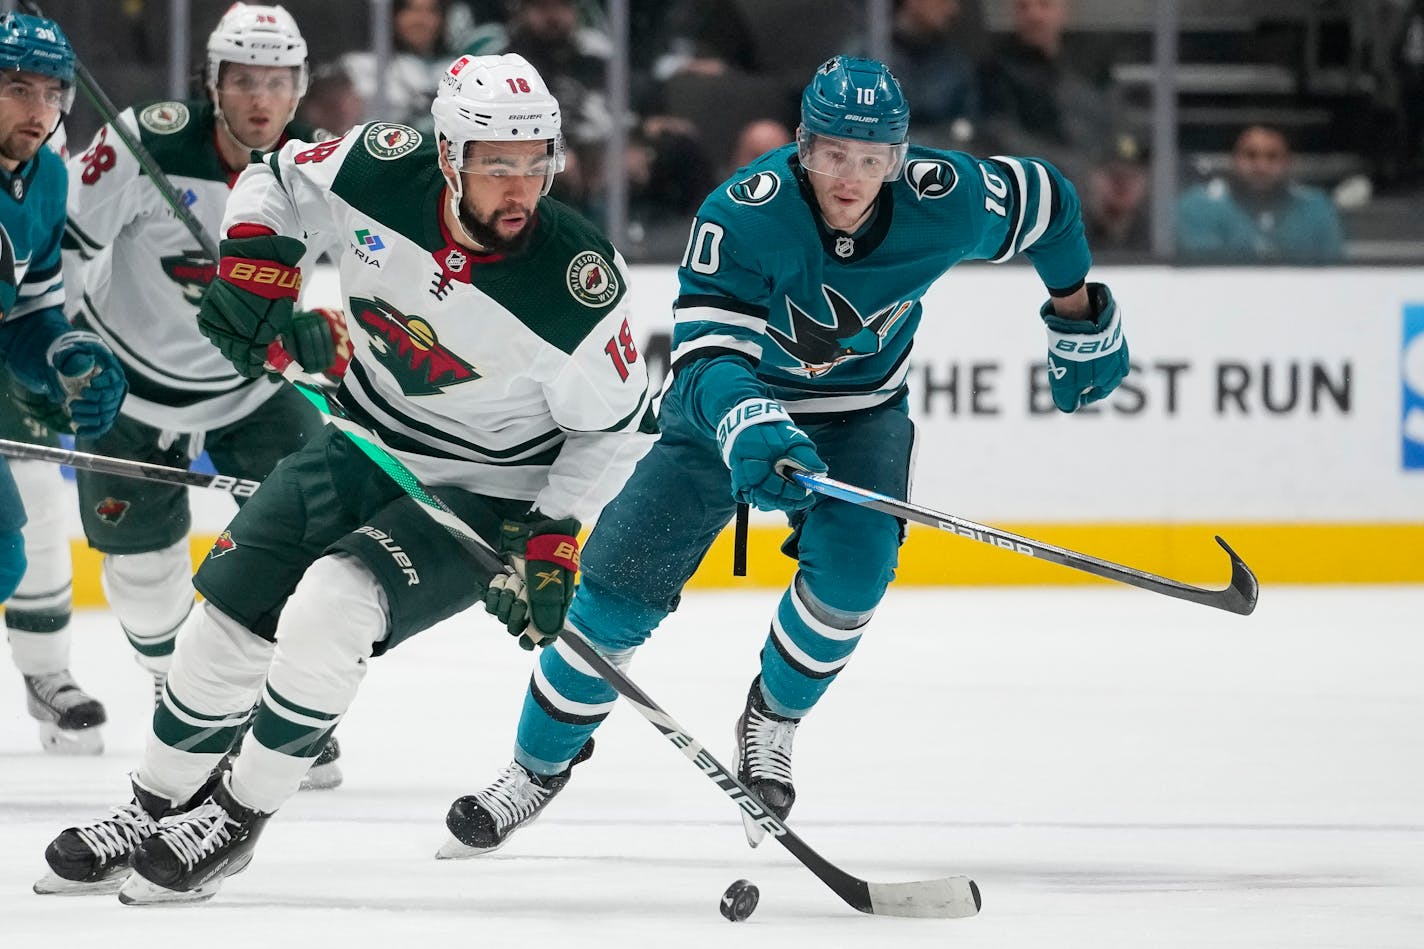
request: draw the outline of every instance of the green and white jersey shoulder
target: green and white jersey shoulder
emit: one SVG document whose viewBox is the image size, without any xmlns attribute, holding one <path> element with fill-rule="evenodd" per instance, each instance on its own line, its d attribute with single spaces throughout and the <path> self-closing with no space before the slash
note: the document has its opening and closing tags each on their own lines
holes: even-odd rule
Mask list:
<svg viewBox="0 0 1424 949">
<path fill-rule="evenodd" d="M 177 217 L 113 127 L 106 124 L 84 150 L 70 159 L 65 258 L 70 315 L 100 335 L 124 363 L 131 387 L 122 413 L 166 431 L 203 431 L 241 419 L 276 392 L 270 381 L 244 379 L 196 328 L 196 307 L 216 269 L 195 238 Z M 210 101 L 158 101 L 125 109 L 116 119 L 151 155 L 191 213 L 216 242 L 224 212 L 237 173 L 225 168 L 218 152 L 216 118 Z M 285 130 L 286 137 L 314 137 L 314 129 L 294 123 Z"/>
<path fill-rule="evenodd" d="M 235 191 L 224 226 L 253 222 L 305 240 L 340 244 L 339 274 L 354 351 L 344 399 L 359 421 L 377 430 L 390 448 L 427 484 L 453 484 L 488 495 L 529 500 L 547 515 L 590 518 L 613 497 L 654 433 L 644 363 L 631 325 L 625 264 L 610 243 L 589 223 L 553 199 L 540 199 L 529 244 L 516 254 L 481 254 L 459 244 L 444 225 L 443 208 L 448 197 L 433 143 L 414 128 L 374 122 L 324 144 L 291 143 L 244 175 Z"/>
</svg>

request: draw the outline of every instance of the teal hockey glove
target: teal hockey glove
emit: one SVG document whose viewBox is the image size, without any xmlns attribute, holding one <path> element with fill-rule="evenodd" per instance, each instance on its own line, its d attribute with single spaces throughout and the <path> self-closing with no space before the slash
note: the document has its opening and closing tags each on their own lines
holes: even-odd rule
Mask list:
<svg viewBox="0 0 1424 949">
<path fill-rule="evenodd" d="M 758 398 L 745 400 L 728 411 L 717 426 L 718 449 L 731 472 L 732 492 L 735 499 L 763 510 L 793 511 L 810 507 L 816 498 L 802 486 L 784 479 L 776 470 L 777 463 L 787 459 L 808 472 L 823 473 L 828 470 L 817 454 L 813 442 L 791 419 L 780 404 L 774 400 Z"/>
<path fill-rule="evenodd" d="M 1043 305 L 1039 313 L 1047 328 L 1049 382 L 1054 403 L 1061 412 L 1070 413 L 1083 406 L 1103 399 L 1117 387 L 1129 372 L 1129 352 L 1121 326 L 1119 310 L 1109 290 L 1103 283 L 1091 283 L 1086 286 L 1095 315 L 1093 320 L 1072 320 L 1054 315 L 1052 299 Z"/>
<path fill-rule="evenodd" d="M 485 593 L 485 610 L 499 619 L 525 650 L 551 644 L 562 632 L 567 611 L 573 598 L 579 562 L 579 521 L 573 518 L 551 519 L 534 510 L 523 520 L 506 520 L 501 528 L 500 552 L 514 568 L 514 573 L 497 575 L 491 582 Z"/>
<path fill-rule="evenodd" d="M 198 327 L 234 365 L 239 373 L 249 379 L 263 375 L 267 346 L 279 336 L 289 340 L 294 334 L 293 307 L 300 288 L 301 276 L 297 265 L 306 249 L 301 241 L 285 236 L 265 235 L 223 240 L 220 246 L 222 256 L 217 275 L 201 301 L 198 314 Z M 298 353 L 292 353 L 306 366 Z"/>
<path fill-rule="evenodd" d="M 51 400 L 65 405 L 72 422 L 72 431 L 77 435 L 91 438 L 99 436 L 110 430 L 129 388 L 122 366 L 107 346 L 94 334 L 75 330 L 61 334 L 47 348 L 47 361 L 52 371 L 48 394 Z"/>
</svg>

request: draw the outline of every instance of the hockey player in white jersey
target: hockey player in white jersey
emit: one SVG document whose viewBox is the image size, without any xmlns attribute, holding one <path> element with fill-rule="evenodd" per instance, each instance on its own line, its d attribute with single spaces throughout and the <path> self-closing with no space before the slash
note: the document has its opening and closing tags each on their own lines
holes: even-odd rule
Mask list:
<svg viewBox="0 0 1424 949">
<path fill-rule="evenodd" d="M 297 393 L 271 379 L 242 376 L 197 330 L 197 303 L 216 269 L 110 125 L 70 162 L 66 266 L 72 287 L 70 310 L 75 324 L 100 336 L 120 357 L 132 386 L 117 425 L 103 437 L 79 439 L 78 449 L 103 455 L 186 468 L 204 449 L 222 474 L 259 480 L 321 428 L 319 417 Z M 290 138 L 312 139 L 315 130 L 290 122 L 307 84 L 306 44 L 294 20 L 282 7 L 233 4 L 207 39 L 206 99 L 139 104 L 116 118 L 150 152 L 192 214 L 213 235 L 217 235 L 233 184 L 254 153 L 266 153 Z M 141 664 L 154 676 L 156 701 L 170 661 L 175 633 L 194 604 L 187 489 L 86 471 L 78 474 L 81 520 L 90 546 L 104 553 L 102 576 L 106 596 Z M 338 769 L 328 768 L 322 783 L 339 781 Z"/>
<path fill-rule="evenodd" d="M 205 600 L 184 625 L 142 762 L 133 775 L 134 799 L 106 819 L 62 832 L 45 851 L 52 873 L 35 886 L 42 892 L 119 889 L 127 904 L 203 900 L 249 862 L 262 826 L 295 790 L 308 761 L 351 704 L 370 658 L 479 601 L 527 646 L 551 641 L 562 629 L 578 565 L 578 530 L 614 495 L 656 436 L 645 372 L 629 323 L 625 266 L 614 248 L 588 223 L 546 194 L 563 161 L 558 104 L 530 64 L 514 55 L 459 58 L 447 69 L 432 109 L 437 142 L 408 126 L 373 122 L 323 144 L 291 143 L 244 173 L 228 206 L 219 273 L 199 312 L 202 328 L 243 372 L 259 371 L 274 339 L 306 366 L 313 357 L 292 319 L 304 242 L 336 236 L 346 244 L 340 267 L 353 351 L 340 396 L 347 409 L 466 522 L 504 553 L 519 574 L 492 576 L 347 438 L 332 427 L 281 463 L 223 533 L 194 579 Z M 255 701 L 258 709 L 229 770 L 209 775 Z"/>
</svg>

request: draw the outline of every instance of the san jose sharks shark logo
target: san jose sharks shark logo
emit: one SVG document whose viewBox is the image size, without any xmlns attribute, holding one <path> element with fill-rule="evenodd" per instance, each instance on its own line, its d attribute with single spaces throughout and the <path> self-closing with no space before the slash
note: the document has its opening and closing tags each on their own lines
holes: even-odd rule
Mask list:
<svg viewBox="0 0 1424 949">
<path fill-rule="evenodd" d="M 739 204 L 755 206 L 769 202 L 779 190 L 780 180 L 775 173 L 768 171 L 760 171 L 734 183 L 726 189 L 729 197 Z"/>
<path fill-rule="evenodd" d="M 480 378 L 480 374 L 468 363 L 440 344 L 432 327 L 419 316 L 407 316 L 379 298 L 373 300 L 351 297 L 351 313 L 370 337 L 372 351 L 378 360 L 395 378 L 407 396 L 435 395 L 448 386 Z"/>
<path fill-rule="evenodd" d="M 833 324 L 827 325 L 815 319 L 788 297 L 786 301 L 791 331 L 788 335 L 769 325 L 766 334 L 789 355 L 801 364 L 799 368 L 790 370 L 812 378 L 822 375 L 846 360 L 875 354 L 880 351 L 883 340 L 913 306 L 913 301 L 898 301 L 864 319 L 853 305 L 832 287 L 822 284 L 822 290 L 834 320 Z"/>
<path fill-rule="evenodd" d="M 941 198 L 949 194 L 957 184 L 958 178 L 957 172 L 949 162 L 937 159 L 916 159 L 907 163 L 904 174 L 905 179 L 920 200 Z"/>
<path fill-rule="evenodd" d="M 186 302 L 195 305 L 199 303 L 206 289 L 214 278 L 216 271 L 215 265 L 201 250 L 191 249 L 180 253 L 161 257 L 160 264 L 165 274 L 179 286 Z"/>
</svg>

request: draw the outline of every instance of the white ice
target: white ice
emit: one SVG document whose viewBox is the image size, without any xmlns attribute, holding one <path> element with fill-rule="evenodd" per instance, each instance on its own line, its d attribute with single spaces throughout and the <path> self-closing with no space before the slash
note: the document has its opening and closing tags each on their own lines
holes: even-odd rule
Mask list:
<svg viewBox="0 0 1424 949">
<path fill-rule="evenodd" d="M 798 802 L 791 823 L 808 843 L 855 875 L 882 882 L 964 872 L 980 882 L 985 904 L 978 918 L 954 921 L 878 919 L 853 912 L 774 842 L 748 850 L 733 805 L 631 708 L 622 705 L 598 735 L 599 748 L 543 819 L 483 861 L 435 862 L 449 801 L 482 785 L 507 762 L 530 659 L 481 614 L 456 618 L 375 661 L 341 734 L 347 783 L 337 791 L 297 795 L 268 826 L 252 866 L 209 903 L 185 908 L 125 908 L 111 897 L 36 897 L 30 891 L 50 837 L 127 799 L 126 775 L 140 754 L 150 689 L 107 612 L 76 617 L 74 673 L 108 705 L 107 754 L 94 760 L 42 756 L 16 674 L 0 676 L 0 946 L 192 947 L 578 946 L 972 947 L 1250 947 L 1416 949 L 1424 945 L 1424 587 L 1265 588 L 1257 614 L 1244 619 L 1134 590 L 1104 587 L 1063 590 L 893 590 L 852 663 L 797 736 Z M 631 666 L 632 677 L 724 762 L 776 593 L 693 593 Z M 743 876 L 760 885 L 761 905 L 751 920 L 733 927 L 716 912 L 723 888 Z"/>
</svg>

